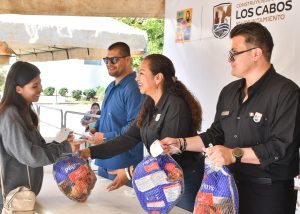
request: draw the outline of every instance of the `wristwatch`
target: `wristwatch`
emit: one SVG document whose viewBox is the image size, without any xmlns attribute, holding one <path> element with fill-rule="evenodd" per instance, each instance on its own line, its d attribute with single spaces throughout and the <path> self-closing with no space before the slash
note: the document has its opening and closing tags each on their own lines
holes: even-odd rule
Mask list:
<svg viewBox="0 0 300 214">
<path fill-rule="evenodd" d="M 236 158 L 236 162 L 237 164 L 241 163 L 241 159 L 244 154 L 244 152 L 241 148 L 237 147 L 232 150 L 232 155 Z"/>
</svg>

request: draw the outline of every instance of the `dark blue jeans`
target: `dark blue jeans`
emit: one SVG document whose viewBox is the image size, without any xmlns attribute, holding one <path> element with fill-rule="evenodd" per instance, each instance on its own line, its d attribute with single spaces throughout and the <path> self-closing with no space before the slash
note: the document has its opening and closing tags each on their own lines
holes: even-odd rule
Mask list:
<svg viewBox="0 0 300 214">
<path fill-rule="evenodd" d="M 193 212 L 195 200 L 196 196 L 201 185 L 202 180 L 204 171 L 204 165 L 203 161 L 196 161 L 191 165 L 183 169 L 184 177 L 184 184 L 185 186 L 183 195 L 182 195 L 180 200 L 177 205 L 179 207 L 186 210 Z"/>
</svg>

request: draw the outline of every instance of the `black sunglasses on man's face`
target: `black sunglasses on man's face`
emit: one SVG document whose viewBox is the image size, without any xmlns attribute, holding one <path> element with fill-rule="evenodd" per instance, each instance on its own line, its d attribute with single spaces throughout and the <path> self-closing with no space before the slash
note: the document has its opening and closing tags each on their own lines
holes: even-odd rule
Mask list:
<svg viewBox="0 0 300 214">
<path fill-rule="evenodd" d="M 107 57 L 103 58 L 104 63 L 107 64 L 109 63 L 109 60 L 112 64 L 116 64 L 117 63 L 119 59 L 127 57 L 128 56 L 121 56 L 119 57 Z"/>
<path fill-rule="evenodd" d="M 258 47 L 254 47 L 249 49 L 248 49 L 244 51 L 236 52 L 232 50 L 229 51 L 228 59 L 232 62 L 236 61 L 235 60 L 235 56 L 239 55 L 252 50 L 257 48 Z"/>
</svg>

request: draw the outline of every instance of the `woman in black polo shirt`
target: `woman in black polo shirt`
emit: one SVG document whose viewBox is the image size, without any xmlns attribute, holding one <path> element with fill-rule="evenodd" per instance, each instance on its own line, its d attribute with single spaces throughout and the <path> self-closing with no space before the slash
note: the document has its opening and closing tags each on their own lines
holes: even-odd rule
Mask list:
<svg viewBox="0 0 300 214">
<path fill-rule="evenodd" d="M 162 139 L 168 136 L 176 137 L 183 137 L 194 136 L 200 128 L 202 119 L 202 111 L 200 105 L 196 99 L 182 83 L 176 79 L 174 66 L 170 59 L 161 54 L 153 54 L 146 57 L 141 64 L 139 73 L 136 79 L 138 85 L 141 93 L 147 95 L 147 97 L 139 114 L 135 121 L 126 133 L 107 142 L 85 149 L 80 152 L 82 157 L 100 158 L 102 159 L 109 158 L 122 152 L 126 151 L 135 146 L 138 142 L 143 141 L 149 153 L 151 144 L 157 139 Z M 203 170 L 203 159 L 198 152 L 192 152 L 182 151 L 182 154 L 177 154 L 172 156 L 180 165 L 183 169 L 185 181 L 185 191 L 180 201 L 177 206 L 192 212 L 194 205 L 194 201 L 202 180 Z M 108 186 L 108 190 L 113 190 L 123 185 L 128 182 L 124 169 L 118 171 L 118 175 L 111 185 Z M 90 143 L 97 144 L 97 138 L 89 141 Z"/>
</svg>

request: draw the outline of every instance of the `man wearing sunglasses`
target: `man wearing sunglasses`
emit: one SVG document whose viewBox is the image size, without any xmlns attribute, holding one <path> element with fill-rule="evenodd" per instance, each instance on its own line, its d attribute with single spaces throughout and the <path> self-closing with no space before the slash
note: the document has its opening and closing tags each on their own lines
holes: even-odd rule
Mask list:
<svg viewBox="0 0 300 214">
<path fill-rule="evenodd" d="M 109 75 L 115 78 L 107 87 L 101 109 L 101 116 L 97 121 L 94 129 L 90 132 L 95 134 L 92 136 L 98 144 L 116 137 L 125 132 L 136 117 L 144 100 L 144 96 L 140 92 L 135 79 L 137 74 L 132 70 L 130 50 L 129 46 L 126 43 L 118 42 L 111 45 L 108 49 L 107 56 L 103 60 L 107 67 Z M 140 143 L 128 152 L 125 152 L 112 158 L 102 160 L 98 159 L 94 163 L 99 166 L 98 171 L 98 175 L 113 180 L 115 177 L 113 170 L 127 167 L 131 165 L 135 165 L 143 159 L 143 144 Z"/>
<path fill-rule="evenodd" d="M 225 86 L 221 92 L 219 98 L 214 122 L 208 130 L 198 136 L 186 138 L 188 151 L 205 151 L 210 159 L 217 165 L 227 165 L 234 175 L 238 189 L 240 214 L 295 214 L 297 193 L 294 189 L 294 177 L 298 175 L 299 169 L 299 146 L 300 124 L 299 87 L 292 81 L 277 73 L 270 61 L 273 47 L 273 40 L 269 30 L 259 23 L 251 22 L 235 26 L 230 33 L 231 47 L 228 60 L 231 66 L 231 73 L 240 79 Z M 166 138 L 161 142 L 167 151 L 170 144 L 178 142 L 178 139 Z M 214 146 L 209 147 L 209 143 Z"/>
</svg>

